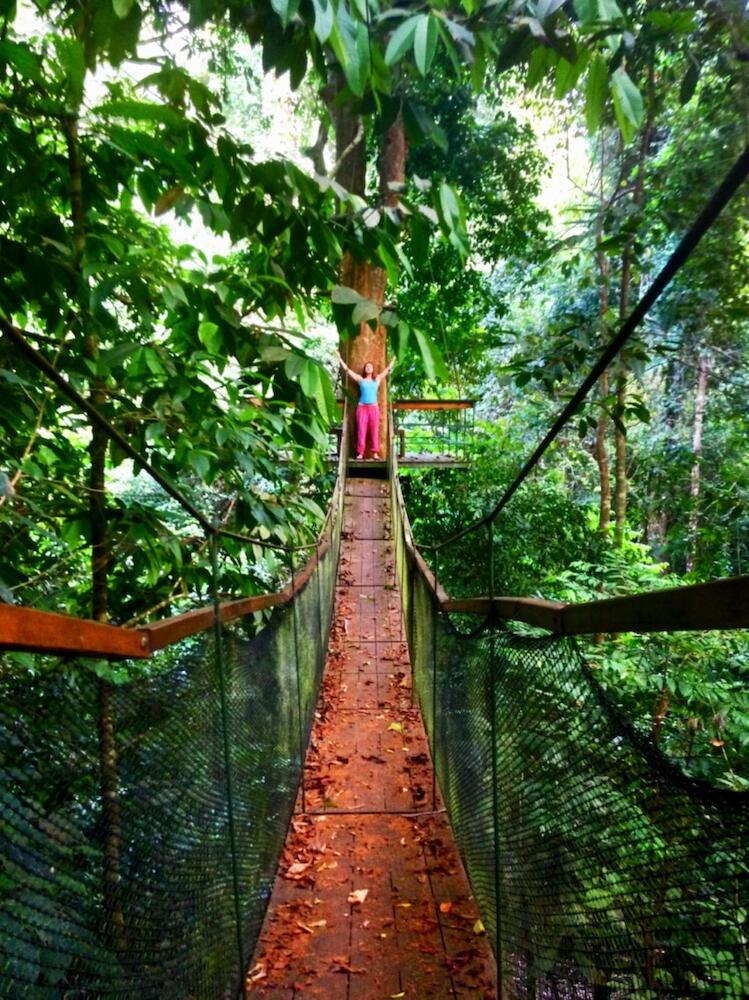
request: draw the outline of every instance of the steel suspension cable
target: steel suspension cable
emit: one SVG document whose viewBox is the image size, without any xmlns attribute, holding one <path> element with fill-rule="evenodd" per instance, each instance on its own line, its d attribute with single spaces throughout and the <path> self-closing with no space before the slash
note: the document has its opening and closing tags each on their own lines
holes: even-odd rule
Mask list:
<svg viewBox="0 0 749 1000">
<path fill-rule="evenodd" d="M 560 413 L 546 434 L 492 510 L 483 517 L 438 543 L 420 546 L 424 550 L 435 551 L 460 539 L 481 526 L 494 521 L 541 459 L 560 432 L 573 416 L 605 370 L 621 350 L 676 274 L 685 264 L 698 244 L 749 175 L 749 144 L 747 146 L 714 194 L 615 336 L 604 350 L 569 402 Z"/>
</svg>

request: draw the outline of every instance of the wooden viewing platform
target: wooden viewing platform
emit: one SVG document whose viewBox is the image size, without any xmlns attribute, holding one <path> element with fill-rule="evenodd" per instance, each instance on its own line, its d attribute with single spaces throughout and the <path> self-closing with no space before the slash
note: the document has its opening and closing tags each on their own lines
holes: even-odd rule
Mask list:
<svg viewBox="0 0 749 1000">
<path fill-rule="evenodd" d="M 474 434 L 475 399 L 395 399 L 390 402 L 390 418 L 393 422 L 393 436 L 397 447 L 399 468 L 419 468 L 464 469 L 470 467 L 470 447 Z M 349 460 L 349 475 L 373 475 L 372 466 L 385 468 L 385 463 L 369 458 L 358 461 L 351 452 Z M 337 463 L 343 434 L 342 423 L 330 427 L 330 433 L 335 439 L 335 450 L 327 457 L 331 463 Z M 343 399 L 338 399 L 339 404 L 343 407 Z"/>
<path fill-rule="evenodd" d="M 305 767 L 304 785 L 287 839 L 260 941 L 248 977 L 249 994 L 286 1000 L 302 996 L 331 1000 L 494 998 L 493 959 L 440 801 L 433 811 L 431 761 L 419 710 L 412 704 L 411 673 L 395 573 L 387 483 L 371 478 L 352 478 L 348 482 L 334 621 L 324 679 Z"/>
</svg>

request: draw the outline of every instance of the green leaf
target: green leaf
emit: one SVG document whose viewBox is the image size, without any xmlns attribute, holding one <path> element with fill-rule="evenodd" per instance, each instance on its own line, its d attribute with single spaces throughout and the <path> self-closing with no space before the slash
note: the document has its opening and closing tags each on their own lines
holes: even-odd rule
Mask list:
<svg viewBox="0 0 749 1000">
<path fill-rule="evenodd" d="M 479 36 L 476 40 L 476 44 L 474 50 L 474 59 L 471 71 L 471 82 L 474 93 L 478 94 L 482 92 L 487 68 L 487 62 L 486 47 L 483 39 Z"/>
<path fill-rule="evenodd" d="M 156 350 L 150 347 L 145 347 L 142 352 L 144 360 L 149 371 L 156 376 L 162 376 L 166 374 L 164 367 Z"/>
<path fill-rule="evenodd" d="M 333 28 L 334 18 L 334 10 L 332 4 L 327 0 L 313 0 L 313 5 L 315 16 L 314 28 L 315 34 L 321 44 L 324 44 L 330 36 Z"/>
<path fill-rule="evenodd" d="M 578 19 L 583 26 L 586 26 L 597 21 L 597 7 L 596 0 L 573 0 L 573 6 Z"/>
<path fill-rule="evenodd" d="M 166 431 L 167 427 L 164 421 L 157 421 L 146 426 L 145 437 L 147 442 L 152 443 L 162 436 Z"/>
<path fill-rule="evenodd" d="M 355 305 L 362 301 L 362 296 L 355 290 L 347 286 L 335 285 L 331 291 L 331 301 L 336 304 L 347 305 Z"/>
<path fill-rule="evenodd" d="M 411 330 L 410 326 L 404 321 L 399 321 L 397 328 L 397 339 L 396 354 L 399 359 L 403 359 L 407 352 L 409 346 Z"/>
<path fill-rule="evenodd" d="M 198 331 L 198 338 L 210 353 L 215 354 L 219 354 L 222 346 L 222 339 L 219 327 L 215 322 L 204 321 L 199 324 Z"/>
<path fill-rule="evenodd" d="M 0 62 L 11 66 L 21 76 L 38 83 L 43 83 L 41 63 L 36 54 L 23 45 L 7 41 L 0 41 Z"/>
<path fill-rule="evenodd" d="M 321 369 L 320 382 L 326 407 L 325 411 L 321 409 L 330 423 L 337 421 L 340 413 L 338 404 L 333 386 L 327 372 Z"/>
<path fill-rule="evenodd" d="M 417 15 L 407 19 L 392 33 L 385 52 L 385 62 L 389 66 L 401 60 L 412 44 L 418 23 L 419 24 L 421 16 Z"/>
<path fill-rule="evenodd" d="M 647 15 L 646 20 L 650 23 L 660 32 L 667 34 L 688 34 L 696 30 L 697 22 L 695 11 L 653 11 Z"/>
<path fill-rule="evenodd" d="M 361 97 L 364 93 L 370 64 L 369 49 L 369 38 L 366 24 L 360 21 L 354 21 L 344 6 L 338 8 L 337 17 L 330 36 L 329 43 L 342 66 L 348 87 L 355 96 Z"/>
<path fill-rule="evenodd" d="M 124 20 L 128 15 L 134 4 L 134 0 L 112 0 L 113 9 L 117 17 Z"/>
<path fill-rule="evenodd" d="M 178 112 L 168 106 L 142 101 L 122 99 L 120 100 L 112 100 L 98 106 L 95 111 L 99 114 L 115 117 L 129 118 L 133 120 L 154 122 L 167 125 L 173 128 L 184 127 L 186 123 L 184 117 Z"/>
<path fill-rule="evenodd" d="M 352 320 L 354 324 L 358 324 L 371 321 L 378 318 L 380 310 L 376 303 L 368 299 L 363 299 L 353 308 Z"/>
<path fill-rule="evenodd" d="M 440 351 L 431 339 L 421 331 L 413 327 L 412 330 L 417 342 L 428 380 L 433 382 L 441 378 L 447 378 L 449 375 Z"/>
<path fill-rule="evenodd" d="M 694 60 L 690 65 L 685 75 L 680 88 L 679 100 L 682 105 L 688 103 L 694 94 L 700 75 L 700 65 Z"/>
<path fill-rule="evenodd" d="M 442 182 L 439 194 L 440 200 L 440 204 L 446 220 L 459 221 L 461 217 L 461 208 L 455 190 L 446 182 Z"/>
<path fill-rule="evenodd" d="M 288 26 L 289 22 L 295 15 L 299 8 L 300 0 L 271 0 L 271 6 L 281 19 L 284 29 Z"/>
<path fill-rule="evenodd" d="M 68 98 L 76 108 L 82 101 L 86 67 L 84 50 L 82 44 L 76 39 L 57 36 L 54 40 L 58 58 L 67 78 Z"/>
<path fill-rule="evenodd" d="M 545 46 L 537 46 L 533 51 L 529 60 L 526 80 L 526 84 L 529 89 L 532 89 L 538 85 L 545 76 L 547 71 L 553 63 L 556 56 L 553 50 Z"/>
<path fill-rule="evenodd" d="M 201 479 L 205 479 L 210 469 L 210 461 L 207 455 L 197 451 L 191 451 L 189 457 L 190 464 Z"/>
<path fill-rule="evenodd" d="M 189 304 L 184 288 L 180 282 L 172 279 L 165 279 L 164 284 L 165 294 L 165 298 L 170 305 L 169 300 L 170 298 L 176 302 L 182 302 L 185 306 Z"/>
<path fill-rule="evenodd" d="M 574 64 L 563 58 L 561 58 L 557 66 L 555 85 L 555 97 L 559 100 L 571 91 L 576 85 L 587 65 L 589 56 L 588 50 L 582 50 Z"/>
<path fill-rule="evenodd" d="M 302 359 L 303 361 L 299 374 L 299 382 L 304 393 L 309 397 L 314 398 L 319 385 L 319 375 L 317 366 L 312 362 L 307 359 Z"/>
<path fill-rule="evenodd" d="M 458 22 L 445 17 L 442 21 L 447 30 L 454 40 L 468 46 L 473 46 L 475 42 L 475 38 L 474 33 Z"/>
<path fill-rule="evenodd" d="M 536 16 L 539 21 L 543 22 L 560 8 L 567 0 L 539 0 L 536 10 Z"/>
<path fill-rule="evenodd" d="M 641 94 L 623 67 L 619 67 L 611 77 L 611 87 L 617 121 L 625 141 L 630 142 L 643 120 L 644 108 Z"/>
<path fill-rule="evenodd" d="M 424 14 L 419 17 L 414 36 L 414 52 L 416 65 L 422 76 L 426 76 L 435 54 L 438 35 L 436 19 L 430 14 Z"/>
<path fill-rule="evenodd" d="M 615 0 L 597 0 L 598 16 L 598 20 L 602 22 L 615 22 L 624 19 L 622 11 Z"/>
<path fill-rule="evenodd" d="M 290 352 L 285 348 L 275 345 L 270 345 L 261 348 L 260 354 L 263 361 L 270 364 L 285 362 L 291 357 Z"/>
<path fill-rule="evenodd" d="M 497 58 L 496 65 L 497 71 L 501 73 L 526 60 L 535 46 L 530 32 L 527 26 L 522 26 L 507 38 Z"/>
<path fill-rule="evenodd" d="M 316 363 L 308 359 L 304 359 L 304 363 L 299 376 L 299 381 L 305 396 L 315 401 L 318 411 L 324 419 L 334 419 L 335 399 L 326 374 Z M 333 410 L 331 408 L 331 396 L 332 400 Z"/>
<path fill-rule="evenodd" d="M 607 92 L 608 76 L 608 67 L 606 61 L 600 54 L 596 54 L 591 62 L 587 78 L 585 112 L 586 123 L 589 133 L 594 133 L 600 127 Z"/>
<path fill-rule="evenodd" d="M 468 252 L 467 236 L 463 208 L 454 189 L 444 181 L 439 188 L 439 202 L 443 232 L 451 243 L 464 258 Z"/>
</svg>

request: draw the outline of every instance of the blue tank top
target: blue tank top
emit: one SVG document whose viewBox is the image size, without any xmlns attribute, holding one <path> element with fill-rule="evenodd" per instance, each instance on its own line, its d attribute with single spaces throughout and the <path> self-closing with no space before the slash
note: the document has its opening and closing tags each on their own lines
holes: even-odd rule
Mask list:
<svg viewBox="0 0 749 1000">
<path fill-rule="evenodd" d="M 369 378 L 365 378 L 359 383 L 360 393 L 360 404 L 370 405 L 377 403 L 378 387 L 376 380 Z"/>
</svg>

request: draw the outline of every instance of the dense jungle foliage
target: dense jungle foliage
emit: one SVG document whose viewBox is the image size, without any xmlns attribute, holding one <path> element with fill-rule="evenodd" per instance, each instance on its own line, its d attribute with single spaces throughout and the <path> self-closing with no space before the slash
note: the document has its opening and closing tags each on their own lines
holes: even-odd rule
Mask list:
<svg viewBox="0 0 749 1000">
<path fill-rule="evenodd" d="M 397 356 L 391 396 L 477 400 L 467 468 L 405 473 L 404 486 L 416 539 L 438 543 L 489 511 L 691 224 L 749 138 L 749 28 L 739 0 L 516 0 L 425 1 L 340 0 L 0 0 L 0 601 L 117 624 L 136 625 L 228 597 L 272 591 L 290 579 L 289 547 L 312 543 L 322 524 L 333 481 L 331 427 L 341 422 L 334 352 L 372 335 Z M 749 559 L 748 364 L 749 347 L 749 195 L 745 184 L 496 524 L 492 547 L 484 528 L 442 552 L 439 580 L 455 596 L 487 593 L 491 566 L 496 592 L 580 601 L 744 574 Z M 150 789 L 151 765 L 137 708 L 116 731 L 117 707 L 140 689 L 118 683 L 158 667 L 6 653 L 0 666 L 0 686 L 34 726 L 48 705 L 86 744 L 66 759 L 42 727 L 31 756 L 55 764 L 32 794 L 80 823 L 104 876 L 87 874 L 84 894 L 94 922 L 104 899 L 106 957 L 121 955 L 125 916 L 118 886 L 138 852 L 122 850 L 118 795 L 127 789 L 127 767 L 118 770 L 117 739 Z M 580 645 L 597 679 L 642 736 L 688 774 L 734 793 L 749 790 L 749 644 L 744 633 L 681 633 L 665 636 L 601 635 Z M 618 848 L 633 865 L 651 870 L 658 817 L 639 807 L 627 815 L 642 839 Z M 142 470 L 145 461 L 205 519 L 246 539 L 224 536 L 214 571 L 206 527 Z M 284 699 L 270 686 L 262 697 L 284 706 L 301 765 L 303 713 L 284 674 Z M 187 688 L 195 644 L 163 663 L 163 689 Z M 200 691 L 194 707 L 217 759 L 201 759 L 209 789 L 223 748 Z M 724 920 L 726 947 L 746 955 L 747 909 L 737 903 Z M 556 833 L 559 853 L 587 865 L 576 816 Z M 706 947 L 689 958 L 711 996 L 708 969 L 722 964 Z M 630 886 L 611 874 L 606 907 L 623 913 Z M 287 795 L 275 811 L 276 841 L 262 853 L 269 871 L 285 826 Z M 292 614 L 278 658 L 287 668 L 298 625 Z M 82 725 L 59 692 L 86 691 Z M 75 924 L 77 902 L 63 885 L 58 914 Z M 608 990 L 611 974 L 587 956 L 589 979 Z M 171 693 L 159 696 L 158 723 L 172 726 Z M 700 910 L 715 921 L 715 903 L 696 878 Z M 226 839 L 227 819 L 209 804 L 215 840 Z M 0 898 L 4 928 L 14 922 L 12 893 Z M 40 370 L 44 362 L 67 382 L 66 396 Z M 595 928 L 603 903 L 586 901 L 585 919 Z M 43 973 L 44 941 L 24 962 Z M 279 801 L 287 779 L 271 775 L 267 785 Z M 171 742 L 175 774 L 190 760 Z M 738 996 L 747 984 L 736 979 L 718 995 Z M 531 832 L 546 849 L 546 817 Z M 313 669 L 304 693 L 312 713 Z"/>
</svg>

